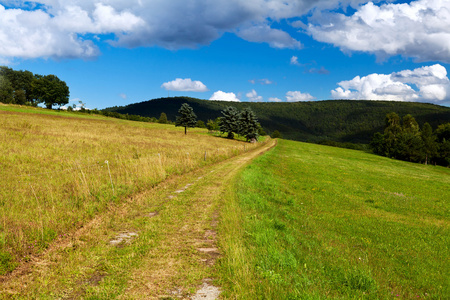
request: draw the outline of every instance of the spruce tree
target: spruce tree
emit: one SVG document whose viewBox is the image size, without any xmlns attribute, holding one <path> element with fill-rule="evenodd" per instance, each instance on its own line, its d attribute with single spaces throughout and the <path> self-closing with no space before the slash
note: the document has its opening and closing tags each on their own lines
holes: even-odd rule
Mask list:
<svg viewBox="0 0 450 300">
<path fill-rule="evenodd" d="M 243 136 L 247 139 L 247 141 L 257 140 L 258 136 L 258 134 L 259 124 L 255 114 L 254 113 L 250 108 L 246 108 L 241 112 L 239 120 L 239 134 Z"/>
<path fill-rule="evenodd" d="M 185 128 L 185 134 L 187 134 L 187 127 L 195 127 L 197 123 L 197 117 L 192 108 L 187 103 L 183 103 L 181 107 L 178 112 L 179 115 L 176 118 L 175 126 L 181 126 Z"/>
<path fill-rule="evenodd" d="M 227 139 L 228 138 L 233 139 L 234 137 L 234 133 L 239 133 L 239 122 L 240 114 L 238 110 L 234 107 L 229 106 L 222 111 L 221 110 L 222 116 L 220 119 L 220 131 L 224 133 L 228 133 Z"/>
</svg>

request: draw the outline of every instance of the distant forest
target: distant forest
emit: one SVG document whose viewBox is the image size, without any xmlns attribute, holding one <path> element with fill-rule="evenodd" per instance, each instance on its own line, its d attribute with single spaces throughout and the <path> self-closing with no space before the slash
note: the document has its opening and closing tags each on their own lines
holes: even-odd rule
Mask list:
<svg viewBox="0 0 450 300">
<path fill-rule="evenodd" d="M 347 100 L 336 100 L 284 103 L 264 102 L 255 103 L 249 102 L 232 102 L 203 100 L 186 97 L 173 97 L 156 99 L 128 105 L 123 107 L 113 107 L 102 110 L 106 112 L 116 112 L 122 114 L 136 115 L 158 119 L 163 111 L 170 121 L 175 121 L 178 110 L 183 103 L 188 103 L 193 109 L 198 118 L 205 123 L 209 120 L 213 120 L 221 116 L 220 112 L 229 106 L 235 106 L 239 111 L 249 106 L 256 115 L 260 123 L 269 135 L 276 130 L 282 134 L 283 138 L 301 141 L 330 144 L 337 143 L 368 144 L 375 133 L 384 130 L 386 114 L 394 112 L 399 115 L 412 115 L 421 128 L 426 121 L 435 130 L 438 125 L 450 122 L 450 107 L 446 107 L 427 103 L 389 101 Z"/>
</svg>

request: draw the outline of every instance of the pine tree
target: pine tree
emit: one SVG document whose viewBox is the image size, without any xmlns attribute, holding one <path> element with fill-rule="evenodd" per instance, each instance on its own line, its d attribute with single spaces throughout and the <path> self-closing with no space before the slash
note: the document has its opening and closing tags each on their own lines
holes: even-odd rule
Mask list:
<svg viewBox="0 0 450 300">
<path fill-rule="evenodd" d="M 254 113 L 250 108 L 246 108 L 241 112 L 239 120 L 239 134 L 246 137 L 247 141 L 257 140 L 258 136 L 258 132 L 259 126 L 258 121 L 255 114 Z"/>
<path fill-rule="evenodd" d="M 240 114 L 238 110 L 234 107 L 229 106 L 222 111 L 221 110 L 222 116 L 220 119 L 220 131 L 224 133 L 228 133 L 228 138 L 233 139 L 234 137 L 234 133 L 239 133 L 239 120 Z"/>
<path fill-rule="evenodd" d="M 187 127 L 195 127 L 197 123 L 197 117 L 192 108 L 187 103 L 183 103 L 181 107 L 178 112 L 179 115 L 176 118 L 175 126 L 181 126 L 185 128 L 185 134 L 187 134 Z"/>
</svg>

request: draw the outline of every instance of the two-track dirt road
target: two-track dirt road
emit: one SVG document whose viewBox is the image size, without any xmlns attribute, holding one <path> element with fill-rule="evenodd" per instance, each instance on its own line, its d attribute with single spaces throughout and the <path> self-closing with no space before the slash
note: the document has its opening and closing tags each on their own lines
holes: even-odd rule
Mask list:
<svg viewBox="0 0 450 300">
<path fill-rule="evenodd" d="M 214 286 L 214 263 L 221 253 L 217 243 L 217 226 L 220 221 L 220 211 L 226 191 L 239 171 L 254 158 L 276 145 L 276 140 L 270 140 L 259 148 L 211 166 L 180 176 L 172 177 L 150 190 L 130 198 L 120 205 L 112 205 L 108 211 L 97 216 L 89 223 L 51 245 L 47 251 L 38 257 L 33 257 L 11 274 L 1 279 L 0 298 L 27 299 L 31 298 L 44 299 L 197 299 L 214 299 L 219 293 L 219 288 Z"/>
</svg>

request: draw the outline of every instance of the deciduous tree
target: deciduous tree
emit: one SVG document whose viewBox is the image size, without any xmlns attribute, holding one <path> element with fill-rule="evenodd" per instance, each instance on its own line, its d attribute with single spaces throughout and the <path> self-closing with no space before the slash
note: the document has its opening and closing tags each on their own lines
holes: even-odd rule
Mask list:
<svg viewBox="0 0 450 300">
<path fill-rule="evenodd" d="M 160 115 L 160 118 L 158 119 L 158 123 L 165 124 L 169 123 L 168 122 L 167 116 L 166 113 L 162 112 Z"/>
<path fill-rule="evenodd" d="M 422 128 L 421 135 L 423 146 L 423 150 L 425 158 L 425 164 L 428 164 L 437 154 L 437 148 L 436 137 L 433 133 L 432 127 L 431 127 L 429 123 L 425 123 Z"/>
<path fill-rule="evenodd" d="M 47 108 L 51 109 L 53 105 L 59 105 L 59 106 L 67 104 L 69 101 L 69 89 L 64 81 L 61 81 L 57 76 L 53 75 L 39 76 L 41 75 L 35 75 L 35 79 L 32 84 L 33 88 L 33 95 L 37 102 L 45 104 Z"/>
</svg>

